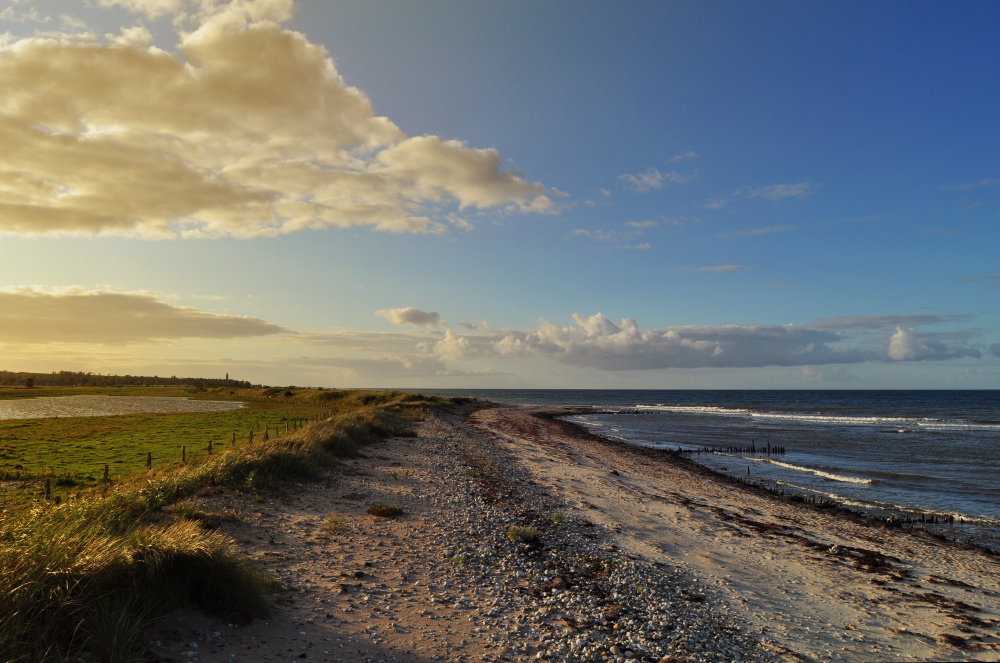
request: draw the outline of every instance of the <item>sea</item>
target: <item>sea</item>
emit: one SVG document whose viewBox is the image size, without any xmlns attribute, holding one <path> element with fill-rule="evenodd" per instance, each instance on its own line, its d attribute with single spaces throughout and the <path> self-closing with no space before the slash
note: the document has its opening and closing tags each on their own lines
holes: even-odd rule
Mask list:
<svg viewBox="0 0 1000 663">
<path fill-rule="evenodd" d="M 917 526 L 948 538 L 974 543 L 1000 552 L 1000 390 L 809 391 L 676 390 L 420 390 L 424 394 L 446 396 L 469 396 L 500 403 L 578 407 L 585 411 L 566 418 L 605 437 L 631 444 L 691 452 L 690 458 L 718 471 L 758 483 L 780 492 L 834 503 L 876 518 L 925 521 Z"/>
</svg>

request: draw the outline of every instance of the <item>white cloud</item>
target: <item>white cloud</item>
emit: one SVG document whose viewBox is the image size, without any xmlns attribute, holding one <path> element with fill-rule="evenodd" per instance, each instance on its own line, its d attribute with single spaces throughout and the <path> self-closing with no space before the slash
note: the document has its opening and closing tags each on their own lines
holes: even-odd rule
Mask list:
<svg viewBox="0 0 1000 663">
<path fill-rule="evenodd" d="M 762 187 L 748 190 L 745 195 L 754 198 L 762 198 L 768 200 L 775 201 L 787 198 L 802 198 L 806 196 L 814 194 L 817 188 L 812 182 L 806 181 L 794 184 L 781 184 Z"/>
<path fill-rule="evenodd" d="M 657 169 L 651 167 L 645 173 L 631 174 L 626 174 L 619 176 L 619 180 L 634 191 L 642 193 L 660 189 L 667 184 L 674 183 L 685 183 L 691 181 L 695 175 L 688 176 L 684 176 L 675 171 L 670 171 L 662 173 Z"/>
<path fill-rule="evenodd" d="M 82 19 L 66 14 L 61 14 L 59 17 L 61 27 L 65 30 L 75 30 L 77 31 L 86 29 L 87 25 Z"/>
<path fill-rule="evenodd" d="M 431 328 L 436 327 L 441 323 L 440 316 L 437 312 L 428 312 L 418 308 L 410 307 L 405 308 L 385 309 L 376 311 L 376 315 L 383 317 L 397 325 L 408 325 L 418 327 L 426 327 Z"/>
<path fill-rule="evenodd" d="M 697 326 L 647 330 L 640 330 L 635 320 L 624 319 L 617 325 L 601 314 L 588 317 L 573 315 L 574 325 L 561 327 L 546 320 L 540 321 L 538 329 L 533 331 L 498 330 L 483 334 L 459 336 L 449 332 L 434 351 L 445 360 L 468 360 L 489 357 L 548 357 L 567 364 L 610 371 L 629 370 L 650 370 L 670 368 L 736 367 L 837 363 L 859 361 L 863 358 L 857 351 L 834 350 L 828 345 L 840 339 L 835 333 L 789 326 L 759 325 Z"/>
<path fill-rule="evenodd" d="M 658 228 L 659 226 L 658 222 L 648 221 L 630 221 L 625 223 L 626 226 L 635 228 L 641 230 L 647 229 Z"/>
<path fill-rule="evenodd" d="M 616 248 L 623 249 L 636 249 L 643 250 L 651 248 L 651 244 L 647 242 L 642 242 L 638 244 L 632 244 L 636 241 L 643 235 L 643 230 L 652 226 L 647 226 L 633 222 L 624 224 L 628 227 L 634 227 L 638 230 L 624 232 L 614 231 L 608 231 L 604 229 L 596 229 L 594 230 L 579 228 L 572 231 L 571 235 L 577 237 L 586 237 L 595 241 L 611 243 L 616 245 Z"/>
<path fill-rule="evenodd" d="M 670 158 L 670 162 L 678 162 L 693 159 L 699 156 L 694 152 L 689 150 L 689 151 L 674 156 Z"/>
<path fill-rule="evenodd" d="M 28 344 L 49 343 L 135 344 L 154 343 L 177 339 L 228 339 L 266 336 L 290 332 L 258 318 L 215 314 L 188 307 L 172 306 L 161 301 L 155 293 L 88 290 L 80 287 L 54 288 L 18 286 L 0 289 L 0 342 Z"/>
<path fill-rule="evenodd" d="M 976 188 L 985 187 L 1000 186 L 1000 178 L 984 178 L 976 181 L 965 183 L 949 187 L 952 190 L 970 190 Z"/>
<path fill-rule="evenodd" d="M 98 0 L 99 5 L 105 7 L 118 6 L 133 13 L 141 14 L 149 18 L 154 19 L 166 15 L 178 15 L 184 7 L 195 3 L 189 3 L 184 0 Z"/>
<path fill-rule="evenodd" d="M 716 237 L 724 239 L 736 237 L 745 238 L 769 234 L 793 231 L 797 228 L 793 226 L 772 226 L 772 227 L 749 229 L 744 229 L 733 231 L 716 233 Z"/>
<path fill-rule="evenodd" d="M 873 344 L 846 332 L 877 332 L 882 330 L 882 318 L 909 318 L 925 324 L 942 321 L 948 316 L 871 316 L 867 328 L 861 318 L 842 318 L 838 329 L 832 319 L 816 325 L 748 325 L 688 326 L 641 330 L 634 319 L 622 319 L 617 325 L 600 313 L 587 317 L 574 314 L 572 325 L 563 327 L 543 319 L 536 330 L 495 330 L 484 325 L 479 333 L 460 335 L 449 330 L 444 335 L 436 334 L 434 343 L 425 345 L 437 356 L 450 361 L 479 360 L 489 358 L 550 358 L 566 364 L 609 371 L 681 368 L 727 368 L 857 363 L 869 361 L 914 361 L 981 356 L 981 351 L 963 344 L 972 335 L 968 332 L 940 333 L 920 333 L 898 327 L 890 337 L 881 334 L 882 343 Z"/>
<path fill-rule="evenodd" d="M 886 322 L 909 321 L 916 325 L 963 320 L 962 316 L 862 316 L 823 320 L 811 325 L 740 324 L 679 326 L 642 330 L 636 321 L 626 318 L 616 323 L 599 313 L 589 316 L 573 315 L 571 325 L 561 326 L 542 318 L 535 329 L 496 329 L 485 323 L 460 325 L 461 333 L 451 329 L 442 331 L 426 327 L 403 333 L 333 332 L 290 336 L 289 341 L 356 354 L 361 353 L 381 367 L 404 359 L 429 375 L 453 369 L 453 362 L 497 362 L 526 359 L 555 361 L 563 364 L 609 372 L 679 369 L 833 365 L 868 362 L 911 361 L 981 356 L 981 351 L 966 344 L 972 332 L 920 333 L 898 327 L 886 329 Z M 332 358 L 331 362 L 346 366 L 347 360 Z M 366 364 L 354 357 L 355 367 Z"/>
<path fill-rule="evenodd" d="M 852 316 L 821 319 L 807 326 L 811 328 L 827 330 L 878 331 L 895 329 L 901 326 L 908 326 L 913 327 L 952 322 L 963 322 L 969 320 L 972 316 L 965 314 L 937 314 L 933 315 L 921 314 L 906 314 L 902 315 L 884 315 Z"/>
<path fill-rule="evenodd" d="M 757 188 L 745 187 L 737 190 L 727 197 L 711 199 L 703 203 L 703 207 L 710 209 L 722 209 L 736 199 L 749 198 L 759 198 L 775 202 L 790 198 L 800 199 L 813 194 L 818 190 L 818 185 L 809 181 L 792 184 L 780 184 L 761 187 Z"/>
<path fill-rule="evenodd" d="M 23 11 L 18 11 L 12 6 L 7 6 L 0 14 L 0 21 L 9 21 L 19 23 L 46 23 L 51 22 L 52 17 L 48 15 L 40 15 L 36 7 L 31 7 Z"/>
<path fill-rule="evenodd" d="M 695 271 L 700 271 L 720 273 L 738 271 L 748 270 L 751 268 L 739 265 L 718 265 L 714 266 L 706 266 L 695 268 Z"/>
<path fill-rule="evenodd" d="M 981 357 L 981 351 L 971 348 L 948 348 L 943 342 L 936 340 L 933 334 L 916 332 L 913 328 L 905 329 L 898 326 L 895 333 L 890 337 L 887 355 L 890 360 L 897 361 L 908 361 L 937 360 L 968 356 L 975 357 Z"/>
<path fill-rule="evenodd" d="M 869 362 L 909 362 L 981 357 L 984 351 L 1000 357 L 1000 343 L 985 350 L 970 341 L 979 335 L 977 331 L 917 332 L 916 326 L 962 322 L 968 315 L 883 315 L 824 319 L 810 325 L 741 324 L 695 325 L 642 329 L 634 319 L 625 318 L 616 323 L 600 313 L 589 316 L 574 315 L 566 327 L 542 318 L 534 329 L 495 329 L 485 322 L 441 330 L 440 314 L 415 308 L 387 309 L 377 312 L 396 324 L 417 327 L 406 332 L 295 332 L 258 318 L 224 315 L 168 304 L 156 293 L 18 286 L 0 289 L 0 343 L 19 348 L 18 357 L 81 357 L 80 344 L 90 344 L 95 355 L 113 363 L 170 361 L 171 351 L 198 352 L 198 339 L 225 340 L 226 347 L 244 355 L 231 358 L 234 365 L 251 365 L 267 347 L 290 355 L 308 347 L 310 357 L 300 358 L 307 373 L 333 368 L 356 382 L 404 378 L 498 374 L 489 364 L 515 360 L 548 361 L 606 372 L 682 369 L 833 365 Z M 144 345 L 145 360 L 136 352 L 101 351 L 100 345 Z M 468 371 L 455 366 L 454 362 L 473 362 Z M 294 355 L 287 365 L 296 367 Z"/>
<path fill-rule="evenodd" d="M 390 120 L 373 114 L 369 98 L 343 81 L 324 48 L 281 26 L 291 13 L 291 0 L 236 0 L 225 3 L 197 0 L 104 0 L 148 17 L 170 15 L 194 22 L 192 30 L 180 32 L 177 54 L 150 45 L 151 35 L 144 27 L 130 27 L 102 42 L 90 35 L 33 37 L 0 46 L 0 226 L 0 232 L 27 234 L 68 233 L 179 237 L 269 236 L 330 227 L 366 226 L 390 232 L 443 232 L 449 217 L 444 207 L 551 214 L 555 208 L 545 187 L 501 168 L 503 159 L 495 149 L 477 149 L 433 136 L 406 137 Z"/>
<path fill-rule="evenodd" d="M 104 7 L 120 7 L 132 13 L 141 15 L 150 19 L 155 19 L 165 16 L 171 16 L 177 24 L 188 22 L 203 22 L 212 18 L 221 17 L 226 20 L 233 16 L 248 16 L 257 21 L 270 21 L 281 23 L 290 20 L 294 10 L 293 0 L 98 0 L 98 5 Z"/>
</svg>

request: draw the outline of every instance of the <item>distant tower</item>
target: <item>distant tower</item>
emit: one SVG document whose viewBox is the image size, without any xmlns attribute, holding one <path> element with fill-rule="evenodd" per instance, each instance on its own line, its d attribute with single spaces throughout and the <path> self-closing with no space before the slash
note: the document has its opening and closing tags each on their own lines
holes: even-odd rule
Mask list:
<svg viewBox="0 0 1000 663">
<path fill-rule="evenodd" d="M 227 371 L 226 376 L 226 381 L 230 380 L 229 379 L 229 376 Z"/>
</svg>

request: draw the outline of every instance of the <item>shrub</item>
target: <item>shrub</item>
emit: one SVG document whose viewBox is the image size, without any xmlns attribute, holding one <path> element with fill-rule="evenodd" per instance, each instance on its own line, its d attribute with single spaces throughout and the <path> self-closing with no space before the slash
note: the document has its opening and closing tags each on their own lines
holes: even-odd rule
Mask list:
<svg viewBox="0 0 1000 663">
<path fill-rule="evenodd" d="M 523 528 L 514 526 L 516 527 L 510 527 L 507 531 L 507 537 L 514 542 L 533 543 L 537 542 L 540 539 L 536 528 L 532 527 L 525 527 Z"/>
<path fill-rule="evenodd" d="M 377 503 L 370 506 L 367 510 L 368 514 L 376 517 L 385 518 L 394 518 L 404 514 L 403 509 L 397 505 L 391 506 L 379 503 Z"/>
<path fill-rule="evenodd" d="M 345 519 L 334 514 L 332 514 L 326 518 L 324 526 L 325 531 L 332 534 L 338 534 L 348 530 L 348 525 Z"/>
</svg>

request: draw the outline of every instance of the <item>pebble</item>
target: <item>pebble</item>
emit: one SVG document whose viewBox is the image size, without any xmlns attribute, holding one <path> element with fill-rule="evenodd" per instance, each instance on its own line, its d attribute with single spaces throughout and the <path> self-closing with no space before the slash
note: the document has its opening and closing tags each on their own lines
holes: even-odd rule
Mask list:
<svg viewBox="0 0 1000 663">
<path fill-rule="evenodd" d="M 744 663 L 769 663 L 779 660 L 752 637 L 749 628 L 726 614 L 728 607 L 709 601 L 695 578 L 677 567 L 662 567 L 609 550 L 611 533 L 575 517 L 570 510 L 532 482 L 515 461 L 487 439 L 478 437 L 474 456 L 465 430 L 458 441 L 445 433 L 440 467 L 443 483 L 461 493 L 452 500 L 474 518 L 452 519 L 441 524 L 443 538 L 459 543 L 445 550 L 446 559 L 463 558 L 463 563 L 450 565 L 459 588 L 475 585 L 490 603 L 454 601 L 454 607 L 481 608 L 479 624 L 488 628 L 495 646 L 486 649 L 500 658 L 525 655 L 532 660 L 575 661 L 658 661 L 672 657 L 694 663 L 740 660 Z M 510 526 L 535 527 L 539 533 L 539 544 L 514 543 L 506 534 Z M 559 528 L 551 522 L 551 513 L 565 514 Z M 480 483 L 472 476 L 489 476 L 492 481 Z M 498 489 L 492 479 L 499 479 L 509 490 Z"/>
</svg>

